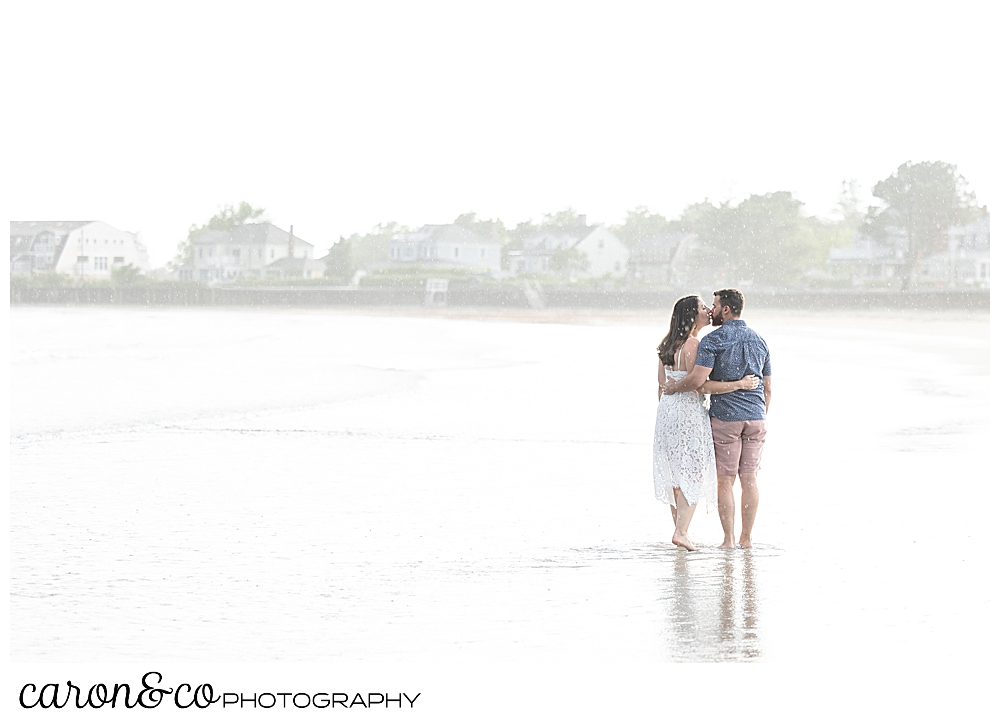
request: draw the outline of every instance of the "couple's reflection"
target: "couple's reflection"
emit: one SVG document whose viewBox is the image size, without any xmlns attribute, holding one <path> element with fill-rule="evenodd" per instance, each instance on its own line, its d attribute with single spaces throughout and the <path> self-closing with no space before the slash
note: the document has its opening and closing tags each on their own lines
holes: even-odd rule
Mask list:
<svg viewBox="0 0 1000 723">
<path fill-rule="evenodd" d="M 678 550 L 674 556 L 672 575 L 663 580 L 664 598 L 667 605 L 666 633 L 669 657 L 678 660 L 734 660 L 759 658 L 761 653 L 758 631 L 758 602 L 754 553 L 748 550 L 706 552 L 693 555 Z"/>
</svg>

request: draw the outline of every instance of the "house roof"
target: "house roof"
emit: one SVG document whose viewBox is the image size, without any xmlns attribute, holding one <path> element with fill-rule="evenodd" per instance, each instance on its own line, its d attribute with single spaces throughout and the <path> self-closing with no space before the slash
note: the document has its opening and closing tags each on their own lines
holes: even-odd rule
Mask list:
<svg viewBox="0 0 1000 723">
<path fill-rule="evenodd" d="M 392 240 L 397 243 L 418 243 L 423 242 L 489 245 L 500 245 L 499 241 L 488 238 L 465 227 L 454 224 L 426 224 L 416 231 L 399 234 Z"/>
<path fill-rule="evenodd" d="M 576 228 L 551 227 L 543 229 L 525 238 L 523 245 L 525 250 L 551 250 L 573 248 L 598 227 L 581 226 Z"/>
<path fill-rule="evenodd" d="M 49 232 L 58 237 L 65 237 L 70 231 L 94 222 L 92 221 L 10 221 L 10 256 L 12 260 L 20 258 L 30 253 L 37 236 L 42 233 Z M 63 240 L 56 252 L 55 257 L 58 258 L 65 244 Z"/>
<path fill-rule="evenodd" d="M 584 225 L 576 227 L 547 227 L 525 238 L 523 245 L 526 252 L 549 253 L 555 250 L 563 250 L 573 248 L 598 231 L 602 231 L 613 238 L 619 239 L 612 231 L 602 224 L 588 226 Z"/>
<path fill-rule="evenodd" d="M 210 229 L 201 231 L 192 238 L 192 243 L 200 244 L 233 243 L 253 245 L 276 244 L 288 245 L 289 233 L 269 223 L 257 223 L 237 226 L 232 229 L 218 230 Z M 299 237 L 294 237 L 296 245 L 314 246 Z"/>
<path fill-rule="evenodd" d="M 33 236 L 44 231 L 50 231 L 57 235 L 62 235 L 75 229 L 93 222 L 94 221 L 10 221 L 10 233 L 11 237 L 20 236 Z"/>
<path fill-rule="evenodd" d="M 302 270 L 308 267 L 319 268 L 325 268 L 325 263 L 319 259 L 295 258 L 284 257 L 268 264 L 265 269 L 281 271 L 291 271 Z"/>
<path fill-rule="evenodd" d="M 696 234 L 685 232 L 658 234 L 640 238 L 631 249 L 632 258 L 634 263 L 666 263 L 670 261 L 678 247 L 684 241 L 696 238 Z"/>
<path fill-rule="evenodd" d="M 192 238 L 192 243 L 213 243 L 228 242 L 230 238 L 230 231 L 222 230 L 205 230 L 200 232 Z"/>
<path fill-rule="evenodd" d="M 678 233 L 658 234 L 644 237 L 639 239 L 632 248 L 634 249 L 671 249 L 684 240 L 696 235 L 688 232 L 676 232 Z"/>
</svg>

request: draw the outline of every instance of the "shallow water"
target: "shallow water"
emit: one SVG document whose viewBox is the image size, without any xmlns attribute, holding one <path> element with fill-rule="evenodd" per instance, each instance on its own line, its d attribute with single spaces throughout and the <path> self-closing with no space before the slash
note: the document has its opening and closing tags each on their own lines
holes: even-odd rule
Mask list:
<svg viewBox="0 0 1000 723">
<path fill-rule="evenodd" d="M 989 333 L 987 315 L 870 316 L 772 312 L 745 316 L 772 348 L 775 386 L 753 551 L 722 551 L 715 512 L 697 511 L 691 537 L 707 546 L 687 554 L 670 545 L 670 511 L 653 498 L 650 455 L 656 403 L 654 347 L 665 332 L 664 319 L 648 314 L 491 314 L 483 321 L 458 313 L 261 310 L 164 310 L 14 307 L 11 312 L 11 655 L 16 659 L 202 657 L 277 660 L 302 658 L 496 660 L 750 661 L 842 658 L 963 659 L 978 647 L 992 600 L 992 514 L 985 449 L 989 448 Z"/>
</svg>

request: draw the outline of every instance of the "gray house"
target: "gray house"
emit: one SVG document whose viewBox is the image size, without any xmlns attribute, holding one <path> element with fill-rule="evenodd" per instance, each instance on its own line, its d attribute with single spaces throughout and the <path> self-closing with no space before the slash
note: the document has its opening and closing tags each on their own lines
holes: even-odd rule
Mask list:
<svg viewBox="0 0 1000 723">
<path fill-rule="evenodd" d="M 501 270 L 501 245 L 499 241 L 484 237 L 467 228 L 453 224 L 425 225 L 416 231 L 398 235 L 388 243 L 388 258 L 390 265 L 409 264 L 418 264 L 459 267 L 495 272 Z"/>
<path fill-rule="evenodd" d="M 313 245 L 294 236 L 293 228 L 286 232 L 270 223 L 257 223 L 238 226 L 229 230 L 208 230 L 198 233 L 192 240 L 193 253 L 191 271 L 193 279 L 209 283 L 227 283 L 244 276 L 264 278 L 269 276 L 284 277 L 295 275 L 299 278 L 312 278 L 311 274 L 322 275 L 321 263 L 313 258 Z M 309 263 L 287 264 L 284 260 L 302 260 Z"/>
<path fill-rule="evenodd" d="M 517 273 L 555 273 L 583 278 L 598 278 L 602 277 L 623 278 L 626 274 L 630 256 L 629 250 L 619 238 L 603 225 L 586 225 L 586 216 L 581 216 L 579 226 L 544 228 L 524 239 L 523 249 L 510 251 L 508 255 L 511 270 Z M 563 268 L 557 268 L 559 257 L 568 253 L 574 253 L 582 264 L 574 267 L 572 263 Z"/>
<path fill-rule="evenodd" d="M 636 281 L 667 286 L 685 283 L 686 259 L 687 254 L 697 241 L 696 233 L 683 233 L 662 234 L 642 238 L 632 247 L 629 268 L 629 278 Z"/>
</svg>

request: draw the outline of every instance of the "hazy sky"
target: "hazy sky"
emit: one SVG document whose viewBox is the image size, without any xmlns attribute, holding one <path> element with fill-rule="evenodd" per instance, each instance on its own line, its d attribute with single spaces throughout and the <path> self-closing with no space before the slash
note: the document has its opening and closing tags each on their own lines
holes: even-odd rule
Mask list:
<svg viewBox="0 0 1000 723">
<path fill-rule="evenodd" d="M 942 160 L 957 164 L 982 202 L 991 202 L 996 165 L 990 20 L 986 3 L 939 3 L 936 11 L 908 3 L 512 3 L 211 3 L 17 3 L 5 10 L 7 84 L 7 205 L 14 220 L 97 219 L 142 234 L 155 267 L 167 262 L 191 223 L 207 220 L 220 205 L 245 200 L 267 208 L 271 220 L 315 245 L 318 257 L 339 237 L 390 219 L 411 225 L 448 222 L 467 210 L 509 223 L 572 206 L 592 220 L 615 222 L 640 203 L 671 217 L 689 203 L 777 190 L 793 190 L 812 213 L 829 214 L 844 178 L 857 178 L 866 190 L 906 160 Z"/>
</svg>

